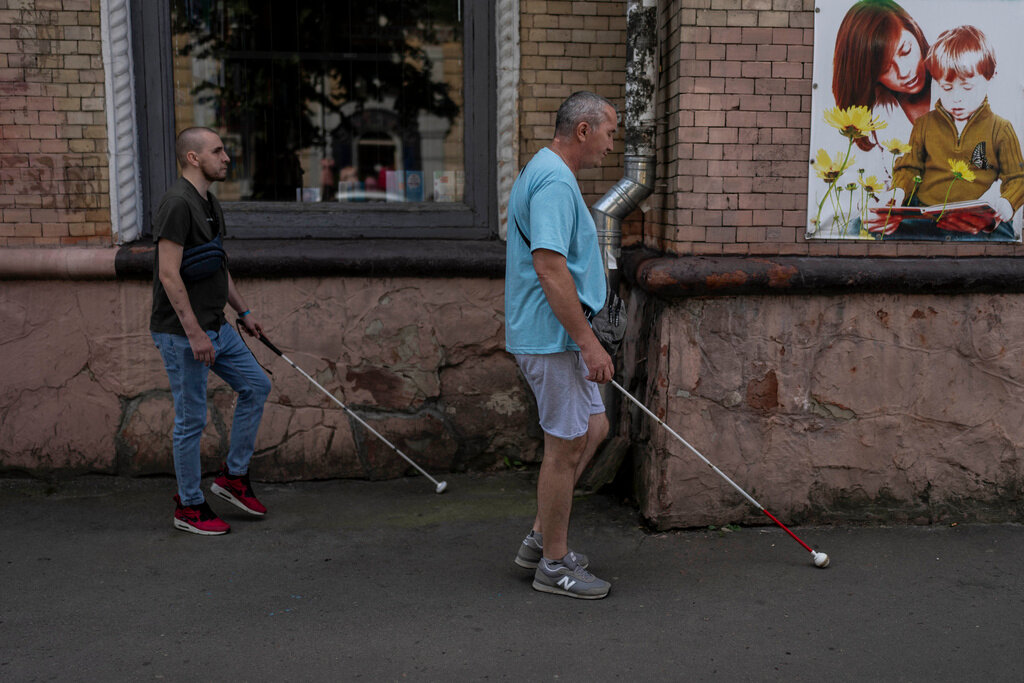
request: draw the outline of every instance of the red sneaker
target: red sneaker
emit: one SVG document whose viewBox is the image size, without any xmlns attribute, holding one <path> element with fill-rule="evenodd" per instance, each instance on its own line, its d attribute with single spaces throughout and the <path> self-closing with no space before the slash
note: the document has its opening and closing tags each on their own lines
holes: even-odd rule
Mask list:
<svg viewBox="0 0 1024 683">
<path fill-rule="evenodd" d="M 212 493 L 254 516 L 264 516 L 268 510 L 255 496 L 251 486 L 248 473 L 237 477 L 232 476 L 228 474 L 226 468 L 223 468 L 212 484 L 210 489 Z"/>
<path fill-rule="evenodd" d="M 218 517 L 205 501 L 199 505 L 191 506 L 183 506 L 177 493 L 174 497 L 176 504 L 173 524 L 175 528 L 192 533 L 203 535 L 221 535 L 230 532 L 230 525 Z"/>
</svg>

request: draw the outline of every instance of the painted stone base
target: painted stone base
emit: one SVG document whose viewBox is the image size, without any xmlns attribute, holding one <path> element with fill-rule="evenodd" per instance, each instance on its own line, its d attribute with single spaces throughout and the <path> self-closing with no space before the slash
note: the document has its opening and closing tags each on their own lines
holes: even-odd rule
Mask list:
<svg viewBox="0 0 1024 683">
<path fill-rule="evenodd" d="M 541 454 L 533 400 L 512 359 L 503 349 L 503 281 L 490 279 L 334 278 L 318 279 L 242 280 L 237 284 L 273 342 L 310 375 L 428 471 L 486 470 L 505 466 L 505 461 L 536 462 Z M 170 436 L 173 422 L 173 405 L 162 363 L 148 332 L 150 289 L 149 283 L 5 281 L 0 304 L 0 469 L 36 474 L 96 472 L 136 475 L 173 473 Z M 257 440 L 252 476 L 275 481 L 340 477 L 379 479 L 401 476 L 415 471 L 291 367 L 259 343 L 245 337 L 257 358 L 272 374 L 273 388 Z M 208 423 L 201 444 L 205 471 L 216 469 L 227 450 L 235 394 L 219 378 L 210 377 Z"/>
<path fill-rule="evenodd" d="M 636 332 L 644 342 L 626 348 L 629 387 L 659 416 L 742 488 L 787 524 L 857 520 L 921 523 L 963 519 L 1019 522 L 1024 516 L 1024 302 L 1020 295 L 910 296 L 906 295 L 794 296 L 693 298 L 668 304 L 646 301 L 647 312 Z M 771 522 L 670 434 L 633 408 L 624 415 L 624 429 L 634 438 L 635 486 L 643 515 L 658 528 Z"/>
<path fill-rule="evenodd" d="M 624 349 L 624 384 L 738 484 L 786 523 L 847 522 L 1021 521 L 1024 517 L 1024 419 L 1024 295 L 920 296 L 900 295 L 720 297 L 663 302 L 633 293 L 633 326 Z M 503 346 L 501 280 L 314 278 L 287 280 L 242 280 L 239 284 L 274 344 L 410 456 L 430 471 L 480 471 L 539 461 L 541 442 L 532 397 Z M 162 365 L 148 333 L 149 286 L 143 282 L 5 282 L 0 304 L 0 471 L 37 474 L 100 472 L 125 475 L 170 474 L 173 409 Z M 258 438 L 253 477 L 275 481 L 344 477 L 380 479 L 412 474 L 412 469 L 283 361 L 259 344 L 251 344 L 256 357 L 272 372 L 272 391 Z M 629 436 L 636 494 L 643 515 L 658 529 L 769 521 L 681 444 L 624 402 L 619 433 Z M 208 423 L 201 442 L 204 469 L 214 471 L 228 448 L 234 393 L 216 377 L 210 381 Z"/>
</svg>

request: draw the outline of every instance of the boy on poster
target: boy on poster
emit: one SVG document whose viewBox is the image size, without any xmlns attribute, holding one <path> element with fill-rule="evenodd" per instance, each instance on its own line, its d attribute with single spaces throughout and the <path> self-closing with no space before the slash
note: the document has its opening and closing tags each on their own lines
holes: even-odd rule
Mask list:
<svg viewBox="0 0 1024 683">
<path fill-rule="evenodd" d="M 1011 219 L 1024 203 L 1024 162 L 1019 141 L 1009 121 L 994 114 L 988 104 L 989 83 L 996 70 L 995 53 L 983 32 L 972 26 L 962 26 L 943 32 L 929 49 L 925 60 L 927 69 L 940 93 L 940 98 L 934 109 L 915 121 L 910 138 L 911 151 L 896 160 L 893 180 L 895 205 L 942 207 L 917 218 L 908 218 L 905 212 L 884 207 L 875 208 L 868 230 L 899 238 L 927 237 L 960 240 L 1016 239 Z M 957 210 L 949 208 L 951 203 L 962 203 L 977 199 L 979 206 Z"/>
</svg>

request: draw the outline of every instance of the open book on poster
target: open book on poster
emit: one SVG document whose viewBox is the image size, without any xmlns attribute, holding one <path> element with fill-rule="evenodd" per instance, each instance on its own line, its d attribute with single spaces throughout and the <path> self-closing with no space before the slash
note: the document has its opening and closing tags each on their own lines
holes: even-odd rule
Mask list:
<svg viewBox="0 0 1024 683">
<path fill-rule="evenodd" d="M 928 206 L 896 206 L 890 207 L 886 206 L 872 207 L 871 211 L 879 216 L 891 215 L 903 218 L 915 217 L 937 218 L 940 214 L 949 215 L 968 215 L 977 217 L 996 218 L 996 211 L 988 201 L 982 200 L 967 200 Z"/>
</svg>

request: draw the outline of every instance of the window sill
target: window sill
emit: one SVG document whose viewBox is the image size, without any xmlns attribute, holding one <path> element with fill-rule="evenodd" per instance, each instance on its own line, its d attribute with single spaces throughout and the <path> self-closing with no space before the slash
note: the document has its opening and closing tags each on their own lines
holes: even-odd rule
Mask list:
<svg viewBox="0 0 1024 683">
<path fill-rule="evenodd" d="M 366 239 L 393 238 L 406 239 L 424 236 L 425 228 L 433 239 L 475 239 L 489 237 L 487 227 L 475 213 L 464 205 L 455 203 L 354 203 L 222 202 L 230 237 L 249 239 Z"/>
<path fill-rule="evenodd" d="M 503 278 L 505 265 L 505 243 L 499 240 L 447 239 L 426 239 L 420 229 L 418 239 L 227 239 L 224 244 L 230 260 L 231 273 L 234 277 L 265 278 L 372 276 L 377 277 L 450 277 Z M 148 239 L 121 246 L 115 262 L 118 279 L 152 279 L 154 245 Z"/>
</svg>

